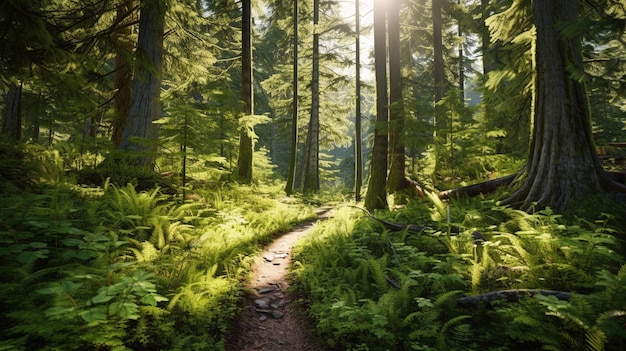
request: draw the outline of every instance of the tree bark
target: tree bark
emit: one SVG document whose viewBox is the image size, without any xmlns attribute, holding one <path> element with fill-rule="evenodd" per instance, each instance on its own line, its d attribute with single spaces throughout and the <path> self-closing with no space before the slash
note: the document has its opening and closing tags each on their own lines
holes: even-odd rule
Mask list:
<svg viewBox="0 0 626 351">
<path fill-rule="evenodd" d="M 434 70 L 434 101 L 435 105 L 442 100 L 445 94 L 445 83 L 442 34 L 442 0 L 432 0 L 433 37 L 433 48 Z M 446 117 L 441 114 L 437 114 L 437 107 L 435 106 L 435 110 L 436 126 L 438 131 L 441 131 L 440 135 L 445 138 L 447 122 Z"/>
<path fill-rule="evenodd" d="M 252 55 L 251 32 L 251 0 L 242 0 L 242 92 L 241 92 L 244 105 L 244 116 L 249 116 L 253 114 L 253 99 L 252 76 Z M 253 152 L 254 148 L 253 139 L 253 126 L 245 125 L 240 125 L 239 151 L 237 164 L 239 179 L 247 184 L 253 180 Z"/>
<path fill-rule="evenodd" d="M 140 4 L 141 8 L 137 49 L 137 68 L 133 79 L 131 104 L 129 108 L 129 127 L 124 129 L 119 149 L 125 151 L 127 157 L 130 164 L 141 167 L 153 168 L 155 164 L 159 130 L 158 125 L 152 123 L 161 117 L 160 91 L 161 87 L 163 46 L 164 23 L 167 6 L 167 0 L 142 0 Z"/>
<path fill-rule="evenodd" d="M 361 101 L 361 88 L 360 35 L 360 0 L 355 0 L 355 63 L 355 96 L 356 94 L 355 103 L 355 175 L 355 201 L 358 202 L 361 200 L 361 189 L 363 181 L 363 177 L 362 130 Z"/>
<path fill-rule="evenodd" d="M 298 129 L 298 15 L 298 1 L 294 1 L 293 6 L 293 24 L 294 28 L 293 39 L 293 79 L 292 84 L 293 88 L 292 99 L 292 119 L 291 138 L 290 159 L 286 184 L 285 191 L 287 195 L 291 195 L 294 191 L 296 167 L 297 153 Z"/>
<path fill-rule="evenodd" d="M 22 117 L 21 103 L 22 95 L 22 82 L 18 84 L 13 83 L 9 85 L 9 89 L 6 96 L 5 117 L 2 126 L 2 134 L 10 140 L 18 141 L 21 139 Z"/>
<path fill-rule="evenodd" d="M 442 199 L 449 199 L 456 196 L 464 195 L 469 196 L 473 196 L 483 194 L 487 194 L 493 192 L 499 188 L 503 186 L 507 186 L 511 184 L 517 176 L 517 174 L 513 174 L 508 176 L 476 184 L 455 189 L 448 190 L 440 192 L 438 196 Z"/>
<path fill-rule="evenodd" d="M 404 128 L 404 110 L 402 102 L 402 86 L 400 36 L 400 0 L 387 0 L 388 38 L 389 72 L 389 124 L 390 128 L 389 139 L 390 167 L 387 183 L 389 193 L 394 193 L 406 189 L 410 185 L 406 182 L 405 157 Z"/>
<path fill-rule="evenodd" d="M 372 154 L 370 175 L 364 205 L 370 211 L 377 209 L 388 209 L 387 197 L 387 190 L 386 183 L 388 160 L 388 106 L 386 61 L 386 35 L 385 4 L 381 1 L 374 1 L 374 46 L 375 66 L 376 88 L 376 119 L 374 131 L 374 142 L 372 150 Z"/>
<path fill-rule="evenodd" d="M 125 19 L 129 19 L 134 5 L 134 0 L 120 0 L 117 9 L 116 15 L 121 26 L 116 30 L 116 34 L 114 42 L 116 55 L 115 70 L 115 87 L 116 91 L 114 100 L 116 109 L 116 113 L 112 125 L 112 142 L 115 147 L 119 146 L 122 139 L 122 135 L 128 119 L 131 95 L 131 71 L 129 62 L 134 46 L 130 38 L 132 31 L 132 26 L 128 25 Z"/>
<path fill-rule="evenodd" d="M 503 204 L 520 204 L 526 211 L 536 208 L 550 207 L 557 212 L 564 212 L 569 205 L 578 203 L 587 196 L 599 192 L 604 188 L 618 186 L 608 174 L 603 170 L 593 144 L 589 109 L 585 88 L 580 79 L 583 73 L 580 38 L 565 35 L 557 29 L 558 23 L 569 23 L 578 19 L 578 10 L 577 3 L 569 0 L 542 0 L 533 2 L 533 13 L 536 31 L 534 68 L 533 117 L 534 124 L 529 158 L 524 168 L 520 187 Z"/>
<path fill-rule="evenodd" d="M 313 13 L 314 19 L 313 24 L 314 28 L 313 39 L 312 70 L 311 91 L 312 97 L 310 118 L 305 148 L 302 183 L 303 182 L 302 190 L 306 193 L 318 192 L 320 187 L 319 178 L 319 110 L 320 106 L 319 79 L 319 33 L 317 27 L 319 20 L 319 0 L 314 0 L 314 6 Z"/>
</svg>

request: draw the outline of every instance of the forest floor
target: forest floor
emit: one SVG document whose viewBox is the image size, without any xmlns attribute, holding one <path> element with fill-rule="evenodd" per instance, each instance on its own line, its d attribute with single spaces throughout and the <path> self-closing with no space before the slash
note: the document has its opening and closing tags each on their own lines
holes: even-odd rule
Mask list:
<svg viewBox="0 0 626 351">
<path fill-rule="evenodd" d="M 303 236 L 309 234 L 316 222 L 330 217 L 332 212 L 328 209 L 321 209 L 317 211 L 317 218 L 303 223 L 289 231 L 279 236 L 263 250 L 262 254 L 256 260 L 252 268 L 252 275 L 249 285 L 250 294 L 245 298 L 245 305 L 242 313 L 236 320 L 227 343 L 227 351 L 320 351 L 307 319 L 297 307 L 296 298 L 289 290 L 289 281 L 288 276 L 291 259 L 292 249 L 297 240 Z"/>
</svg>

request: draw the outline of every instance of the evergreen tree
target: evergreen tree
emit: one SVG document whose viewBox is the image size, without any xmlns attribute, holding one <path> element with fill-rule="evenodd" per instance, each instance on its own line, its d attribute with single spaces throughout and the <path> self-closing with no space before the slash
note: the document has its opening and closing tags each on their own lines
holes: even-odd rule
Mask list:
<svg viewBox="0 0 626 351">
<path fill-rule="evenodd" d="M 407 188 L 405 167 L 404 120 L 404 109 L 402 101 L 402 69 L 400 46 L 400 20 L 401 0 L 392 0 L 387 3 L 388 35 L 389 77 L 389 124 L 390 128 L 389 137 L 389 153 L 390 159 L 389 172 L 387 184 L 389 193 L 394 193 Z"/>
<path fill-rule="evenodd" d="M 291 195 L 294 190 L 295 183 L 297 154 L 298 132 L 298 113 L 299 109 L 298 104 L 298 89 L 299 85 L 298 80 L 298 64 L 299 42 L 298 38 L 299 18 L 299 11 L 298 2 L 294 0 L 292 17 L 293 21 L 293 69 L 292 86 L 293 90 L 292 95 L 292 110 L 291 143 L 287 182 L 285 190 L 287 195 Z"/>
<path fill-rule="evenodd" d="M 376 88 L 376 119 L 374 133 L 374 142 L 372 152 L 370 167 L 370 175 L 364 205 L 370 211 L 377 209 L 384 209 L 388 208 L 387 197 L 388 133 L 388 106 L 387 83 L 387 49 L 386 40 L 387 36 L 386 25 L 386 5 L 381 1 L 376 1 L 374 5 L 374 45 Z"/>
<path fill-rule="evenodd" d="M 114 99 L 115 103 L 115 117 L 112 123 L 112 140 L 115 147 L 120 145 L 124 128 L 127 122 L 131 96 L 131 81 L 132 77 L 131 72 L 130 61 L 134 45 L 130 37 L 132 33 L 132 17 L 134 13 L 135 0 L 118 0 L 116 12 L 116 21 L 121 23 L 115 33 L 114 45 L 115 49 L 115 95 Z"/>
<path fill-rule="evenodd" d="M 597 156 L 592 139 L 591 123 L 585 87 L 579 78 L 583 76 L 582 53 L 579 31 L 562 24 L 575 24 L 578 19 L 578 5 L 572 1 L 558 0 L 542 0 L 532 2 L 532 14 L 536 31 L 535 44 L 533 106 L 533 130 L 531 147 L 528 160 L 521 176 L 519 188 L 504 203 L 521 203 L 525 209 L 548 206 L 558 212 L 564 212 L 570 204 L 579 202 L 591 194 L 598 193 L 604 190 L 617 190 L 626 192 L 626 187 L 614 181 L 610 175 L 604 171 Z"/>
<path fill-rule="evenodd" d="M 161 117 L 161 105 L 160 101 L 163 53 L 163 39 L 165 20 L 165 16 L 167 9 L 167 0 L 142 0 L 140 4 L 140 12 L 139 35 L 137 45 L 136 59 L 138 63 L 133 79 L 131 104 L 129 108 L 129 127 L 124 129 L 119 149 L 127 152 L 127 156 L 133 165 L 151 169 L 155 166 L 158 143 L 158 125 L 153 123 Z"/>
<path fill-rule="evenodd" d="M 251 39 L 252 35 L 251 24 L 252 15 L 251 14 L 251 0 L 242 0 L 242 86 L 241 93 L 244 106 L 244 116 L 252 116 L 254 112 L 253 103 L 253 91 L 252 82 L 253 78 L 252 59 L 252 46 Z M 239 141 L 238 170 L 238 174 L 240 179 L 245 182 L 250 182 L 253 178 L 253 154 L 254 150 L 253 141 L 253 127 L 245 123 L 241 123 Z"/>
<path fill-rule="evenodd" d="M 311 88 L 311 109 L 305 148 L 302 171 L 302 190 L 306 193 L 315 192 L 319 191 L 320 186 L 319 181 L 319 133 L 320 127 L 319 123 L 320 113 L 320 94 L 319 90 L 320 86 L 319 57 L 320 35 L 318 31 L 319 19 L 319 0 L 314 0 L 313 13 L 313 42 L 312 65 Z"/>
<path fill-rule="evenodd" d="M 355 0 L 355 136 L 354 140 L 355 154 L 355 172 L 354 176 L 355 180 L 355 201 L 360 201 L 361 197 L 361 189 L 363 181 L 363 153 L 362 148 L 363 144 L 362 135 L 361 88 L 361 52 L 360 38 L 361 32 L 360 19 L 361 15 L 360 10 L 360 0 Z"/>
</svg>

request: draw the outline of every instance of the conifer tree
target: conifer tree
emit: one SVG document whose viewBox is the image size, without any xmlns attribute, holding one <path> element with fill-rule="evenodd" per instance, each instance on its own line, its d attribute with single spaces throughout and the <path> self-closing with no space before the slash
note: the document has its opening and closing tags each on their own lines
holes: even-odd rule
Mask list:
<svg viewBox="0 0 626 351">
<path fill-rule="evenodd" d="M 242 0 L 242 86 L 241 93 L 244 106 L 244 116 L 249 116 L 253 115 L 253 89 L 252 85 L 253 73 L 252 64 L 251 21 L 252 17 L 251 12 L 251 0 Z M 252 136 L 253 132 L 252 127 L 246 123 L 240 123 L 239 149 L 238 160 L 238 174 L 240 179 L 244 182 L 250 182 L 253 178 L 253 153 L 254 149 Z"/>
<path fill-rule="evenodd" d="M 389 75 L 389 124 L 390 128 L 389 137 L 389 153 L 390 158 L 389 173 L 387 183 L 389 193 L 394 193 L 404 189 L 407 187 L 405 167 L 404 120 L 404 108 L 402 100 L 402 83 L 400 39 L 400 0 L 390 0 L 387 4 Z"/>
<path fill-rule="evenodd" d="M 320 84 L 319 77 L 320 73 L 319 70 L 320 60 L 319 55 L 320 35 L 318 27 L 319 21 L 319 0 L 314 0 L 313 13 L 313 41 L 311 91 L 311 104 L 310 117 L 305 145 L 305 150 L 302 171 L 302 189 L 304 193 L 316 192 L 320 189 L 319 176 L 319 133 L 320 95 L 319 88 Z"/>
<path fill-rule="evenodd" d="M 570 204 L 578 203 L 591 194 L 599 193 L 604 190 L 614 190 L 626 192 L 626 187 L 616 182 L 602 167 L 593 145 L 590 115 L 585 87 L 579 78 L 583 73 L 581 41 L 579 32 L 575 30 L 566 31 L 563 23 L 576 23 L 579 14 L 577 2 L 564 0 L 534 0 L 532 4 L 532 13 L 536 32 L 534 48 L 533 129 L 531 148 L 527 162 L 520 175 L 519 187 L 504 203 L 509 204 L 519 204 L 527 210 L 548 206 L 557 212 L 564 212 Z"/>
<path fill-rule="evenodd" d="M 115 33 L 115 37 L 114 44 L 116 57 L 115 58 L 115 117 L 112 123 L 112 139 L 114 147 L 118 147 L 121 142 L 122 134 L 128 118 L 128 113 L 130 105 L 131 93 L 131 73 L 130 60 L 134 45 L 130 37 L 132 33 L 131 15 L 134 13 L 134 0 L 118 0 L 116 11 L 116 20 L 120 23 Z"/>
<path fill-rule="evenodd" d="M 361 201 L 361 190 L 363 179 L 363 156 L 362 147 L 363 143 L 362 138 L 362 123 L 361 100 L 361 54 L 360 35 L 361 31 L 360 24 L 360 0 L 355 0 L 355 137 L 354 141 L 355 153 L 355 201 Z"/>
<path fill-rule="evenodd" d="M 372 150 L 370 175 L 364 205 L 369 210 L 384 209 L 388 208 L 387 197 L 388 133 L 388 110 L 387 77 L 386 68 L 387 64 L 386 25 L 386 13 L 385 4 L 381 1 L 375 1 L 374 6 L 374 45 L 376 88 L 376 119 L 374 131 L 374 142 Z"/>
<path fill-rule="evenodd" d="M 298 37 L 299 11 L 298 2 L 294 0 L 292 17 L 293 23 L 293 54 L 292 101 L 292 115 L 290 159 L 288 169 L 287 181 L 285 191 L 287 195 L 291 195 L 294 191 L 296 171 L 298 132 L 298 64 L 299 42 Z"/>
<path fill-rule="evenodd" d="M 140 5 L 140 12 L 139 35 L 137 45 L 136 59 L 138 63 L 133 79 L 131 104 L 129 108 L 129 126 L 124 131 L 119 149 L 125 151 L 130 163 L 136 166 L 152 169 L 155 164 L 158 145 L 158 125 L 153 122 L 161 117 L 161 106 L 160 99 L 162 72 L 164 26 L 168 0 L 141 0 Z"/>
</svg>

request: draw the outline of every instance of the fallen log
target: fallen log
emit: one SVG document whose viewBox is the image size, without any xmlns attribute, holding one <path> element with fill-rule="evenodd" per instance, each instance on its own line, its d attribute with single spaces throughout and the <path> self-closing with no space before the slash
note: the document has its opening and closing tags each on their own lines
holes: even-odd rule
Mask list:
<svg viewBox="0 0 626 351">
<path fill-rule="evenodd" d="M 439 199 L 449 199 L 453 197 L 461 195 L 474 196 L 481 194 L 485 194 L 490 193 L 496 191 L 499 187 L 506 186 L 512 183 L 519 174 L 515 174 L 472 185 L 459 188 L 442 191 L 438 193 Z"/>
<path fill-rule="evenodd" d="M 364 212 L 372 219 L 382 224 L 386 228 L 391 230 L 400 231 L 406 230 L 410 232 L 418 233 L 422 233 L 426 230 L 436 230 L 436 228 L 414 224 L 405 224 L 390 222 L 375 216 L 370 212 L 366 209 L 356 206 L 350 205 L 346 205 L 349 207 L 353 207 L 358 209 Z M 473 239 L 477 242 L 488 241 L 488 239 L 481 233 L 477 231 L 472 232 Z M 458 226 L 450 226 L 450 236 L 456 236 L 460 234 L 461 230 Z"/>
<path fill-rule="evenodd" d="M 504 300 L 508 302 L 516 302 L 522 299 L 530 297 L 539 294 L 549 296 L 554 296 L 561 300 L 569 300 L 573 294 L 567 292 L 559 291 L 536 289 L 513 289 L 511 290 L 505 290 L 489 292 L 488 293 L 472 296 L 463 297 L 456 300 L 457 307 L 472 307 L 476 306 L 480 303 L 490 303 L 497 300 Z"/>
</svg>

